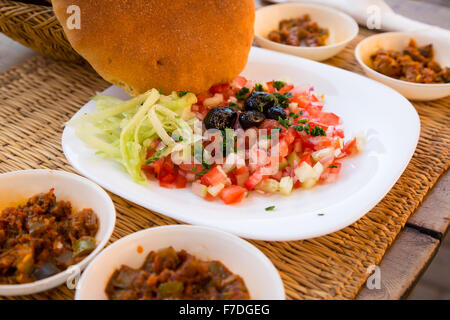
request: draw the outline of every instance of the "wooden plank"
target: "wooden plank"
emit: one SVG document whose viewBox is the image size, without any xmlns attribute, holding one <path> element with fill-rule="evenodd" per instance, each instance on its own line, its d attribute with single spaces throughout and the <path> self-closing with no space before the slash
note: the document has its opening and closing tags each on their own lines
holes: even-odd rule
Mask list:
<svg viewBox="0 0 450 320">
<path fill-rule="evenodd" d="M 450 173 L 448 172 L 442 176 L 427 195 L 423 203 L 409 219 L 407 223 L 407 226 L 418 229 L 425 233 L 427 233 L 436 238 L 441 239 L 445 236 L 450 224 Z"/>
<path fill-rule="evenodd" d="M 386 300 L 403 299 L 407 297 L 414 287 L 420 277 L 429 265 L 436 253 L 440 243 L 439 240 L 413 229 L 406 227 L 400 234 L 394 244 L 386 254 L 380 265 L 381 285 L 381 289 L 369 289 L 364 286 L 357 297 L 358 300 Z"/>
</svg>

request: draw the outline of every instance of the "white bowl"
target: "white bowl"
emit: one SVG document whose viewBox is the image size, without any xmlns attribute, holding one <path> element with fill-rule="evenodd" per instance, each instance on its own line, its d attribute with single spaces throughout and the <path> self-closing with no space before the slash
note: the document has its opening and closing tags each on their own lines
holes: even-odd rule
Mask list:
<svg viewBox="0 0 450 320">
<path fill-rule="evenodd" d="M 325 60 L 339 53 L 358 34 L 358 26 L 354 19 L 346 14 L 335 9 L 319 5 L 294 3 L 287 3 L 262 7 L 256 11 L 255 32 L 255 39 L 258 45 L 265 48 L 306 58 L 317 61 Z M 329 32 L 328 45 L 317 47 L 301 47 L 282 44 L 269 40 L 267 37 L 270 32 L 274 30 L 278 30 L 278 25 L 281 20 L 286 19 L 299 18 L 305 14 L 309 14 L 312 20 L 317 22 L 321 27 L 328 28 Z"/>
<path fill-rule="evenodd" d="M 285 299 L 284 287 L 277 271 L 268 258 L 254 246 L 238 237 L 228 233 L 211 228 L 185 225 L 173 225 L 147 229 L 129 235 L 115 242 L 98 255 L 90 265 L 85 270 L 78 284 L 75 299 L 80 300 L 100 300 L 107 299 L 105 292 L 106 285 L 114 271 L 122 265 L 127 265 L 133 268 L 140 268 L 149 252 L 153 250 L 157 250 L 171 246 L 176 250 L 184 250 L 202 260 L 219 260 L 233 273 L 241 276 L 245 282 L 252 299 L 275 300 Z M 137 246 L 142 246 L 143 253 L 137 253 Z"/>
<path fill-rule="evenodd" d="M 370 56 L 375 53 L 378 49 L 384 49 L 402 51 L 408 44 L 410 39 L 414 38 L 420 47 L 432 43 L 435 55 L 435 60 L 440 63 L 442 67 L 450 67 L 450 39 L 437 38 L 424 32 L 407 33 L 405 32 L 389 32 L 375 35 L 369 37 L 360 42 L 355 49 L 355 57 L 363 69 L 367 76 L 393 88 L 409 99 L 423 101 L 433 100 L 445 97 L 450 95 L 450 83 L 442 84 L 427 84 L 415 83 L 396 79 L 377 72 L 370 67 L 371 63 Z"/>
<path fill-rule="evenodd" d="M 50 289 L 58 286 L 66 282 L 70 275 L 74 276 L 76 272 L 83 270 L 86 266 L 102 249 L 107 243 L 114 229 L 116 216 L 115 208 L 111 199 L 107 193 L 96 184 L 85 178 L 68 172 L 48 170 L 43 169 L 41 170 L 29 170 L 6 173 L 0 175 L 0 211 L 9 206 L 16 206 L 32 196 L 39 193 L 46 193 L 53 187 L 57 200 L 70 201 L 74 210 L 80 210 L 84 208 L 92 208 L 96 214 L 99 220 L 99 228 L 96 238 L 98 244 L 95 250 L 88 255 L 85 259 L 63 271 L 53 276 L 37 281 L 31 283 L 15 285 L 0 285 L 0 295 L 5 296 L 32 294 Z"/>
</svg>

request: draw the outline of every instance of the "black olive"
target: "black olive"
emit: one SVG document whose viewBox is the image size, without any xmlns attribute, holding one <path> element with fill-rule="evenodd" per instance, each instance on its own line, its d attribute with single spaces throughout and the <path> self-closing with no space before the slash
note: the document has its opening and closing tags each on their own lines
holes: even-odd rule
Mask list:
<svg viewBox="0 0 450 320">
<path fill-rule="evenodd" d="M 226 128 L 233 128 L 235 122 L 237 118 L 237 112 L 229 107 L 222 106 L 220 107 L 214 108 L 209 111 L 204 120 L 204 122 L 206 129 L 214 129 L 223 130 Z"/>
<path fill-rule="evenodd" d="M 250 110 L 240 114 L 239 119 L 239 121 L 241 125 L 244 129 L 247 129 L 251 127 L 258 126 L 264 121 L 266 117 L 265 116 L 262 112 L 254 110 Z"/>
<path fill-rule="evenodd" d="M 280 106 L 276 105 L 268 109 L 268 110 L 266 113 L 266 117 L 270 119 L 278 120 L 279 118 L 286 119 L 287 117 L 287 115 L 283 108 Z"/>
<path fill-rule="evenodd" d="M 245 110 L 254 110 L 266 113 L 269 108 L 274 106 L 276 102 L 276 99 L 274 95 L 264 92 L 253 92 L 245 101 L 244 106 Z"/>
</svg>

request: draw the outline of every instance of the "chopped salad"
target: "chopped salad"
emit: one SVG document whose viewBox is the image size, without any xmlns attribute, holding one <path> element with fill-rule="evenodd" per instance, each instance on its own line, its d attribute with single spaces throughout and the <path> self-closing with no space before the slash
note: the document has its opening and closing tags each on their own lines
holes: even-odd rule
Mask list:
<svg viewBox="0 0 450 320">
<path fill-rule="evenodd" d="M 243 77 L 237 77 L 233 82 L 214 86 L 207 92 L 196 95 L 190 92 L 174 92 L 167 97 L 155 89 L 126 101 L 107 95 L 99 95 L 94 98 L 97 111 L 74 119 L 68 124 L 75 126 L 78 137 L 91 147 L 97 150 L 97 155 L 119 162 L 130 176 L 138 183 L 145 184 L 149 180 L 157 181 L 163 188 L 191 188 L 192 192 L 210 202 L 220 198 L 226 205 L 242 202 L 253 191 L 268 194 L 279 193 L 289 196 L 294 189 L 304 188 L 308 189 L 318 184 L 328 184 L 336 181 L 342 166 L 342 159 L 363 151 L 364 137 L 345 139 L 341 118 L 334 113 L 324 111 L 324 97 L 314 92 L 311 87 L 299 86 L 283 81 L 258 82 L 250 81 Z"/>
</svg>

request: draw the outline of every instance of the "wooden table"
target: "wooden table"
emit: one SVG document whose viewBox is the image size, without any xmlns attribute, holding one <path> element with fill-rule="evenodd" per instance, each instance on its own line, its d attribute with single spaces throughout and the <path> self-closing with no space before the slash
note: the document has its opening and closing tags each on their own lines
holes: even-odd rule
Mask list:
<svg viewBox="0 0 450 320">
<path fill-rule="evenodd" d="M 382 284 L 381 290 L 371 290 L 363 288 L 357 299 L 399 299 L 407 297 L 435 255 L 448 228 L 450 221 L 450 192 L 449 187 L 450 175 L 448 172 L 443 175 L 417 211 L 409 220 L 406 226 L 385 256 L 380 265 Z M 5 70 L 23 61 L 36 53 L 8 39 L 0 33 L 0 71 Z M 430 10 L 430 3 L 422 4 L 424 9 L 416 12 L 421 15 L 419 20 L 427 22 L 432 21 L 436 24 L 445 27 L 448 22 L 445 18 L 448 14 L 440 15 L 434 15 L 435 10 Z M 397 9 L 407 11 L 412 5 L 403 0 L 386 0 Z M 269 3 L 256 0 L 257 6 L 265 5 Z M 441 10 L 450 13 L 450 8 L 442 7 Z M 417 7 L 421 3 L 415 2 L 413 6 Z M 440 0 L 434 0 L 438 4 Z"/>
<path fill-rule="evenodd" d="M 381 277 L 381 290 L 371 290 L 367 288 L 363 288 L 356 299 L 406 299 L 420 278 L 434 258 L 447 231 L 450 223 L 450 173 L 446 172 L 435 185 L 417 211 L 411 217 L 393 245 L 385 255 L 380 265 Z M 444 28 L 449 28 L 450 7 L 442 6 L 441 0 L 436 0 L 425 2 L 406 0 L 385 0 L 396 12 L 426 23 L 434 24 Z M 257 7 L 270 4 L 270 1 L 255 0 Z"/>
</svg>

